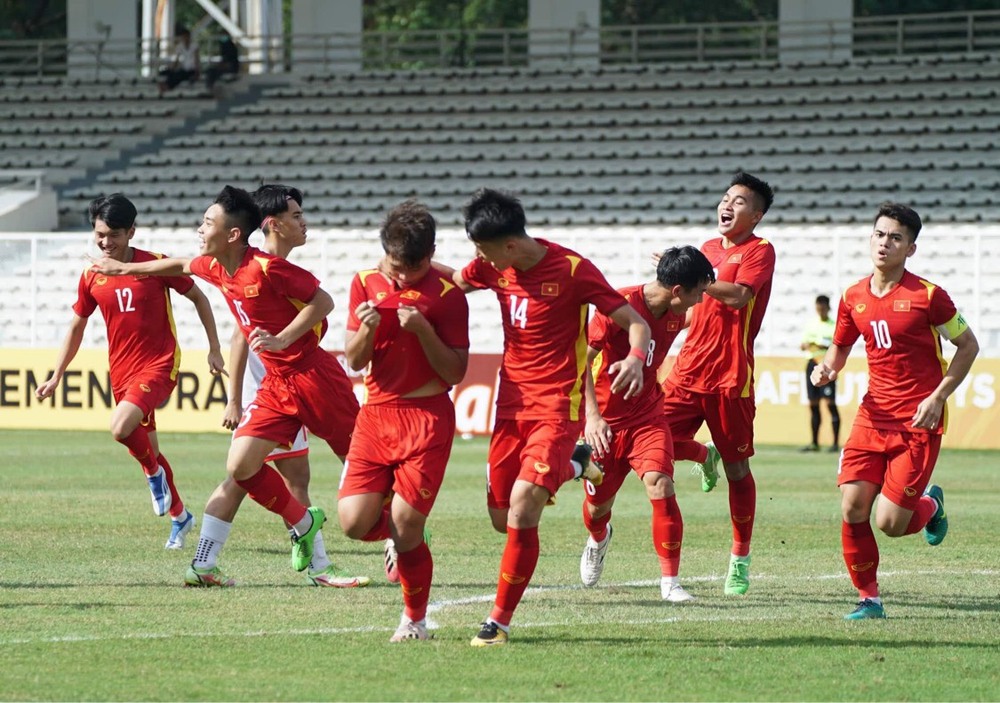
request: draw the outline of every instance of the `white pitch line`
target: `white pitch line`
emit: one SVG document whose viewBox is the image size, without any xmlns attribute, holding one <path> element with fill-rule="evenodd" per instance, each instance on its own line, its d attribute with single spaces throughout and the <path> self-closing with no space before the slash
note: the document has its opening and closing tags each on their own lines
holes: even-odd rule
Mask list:
<svg viewBox="0 0 1000 703">
<path fill-rule="evenodd" d="M 335 635 L 365 633 L 394 632 L 394 627 L 363 626 L 357 627 L 249 631 L 240 633 L 218 632 L 139 633 L 115 635 L 66 635 L 47 637 L 0 639 L 0 646 L 42 643 L 69 643 L 120 640 L 152 640 L 182 638 L 247 638 L 277 636 Z M 772 614 L 764 615 L 745 614 L 739 617 L 715 615 L 699 615 L 692 611 L 684 615 L 674 614 L 668 617 L 633 620 L 614 620 L 614 624 L 633 625 L 669 624 L 683 622 L 747 622 L 779 619 Z M 1000 576 L 1000 570 L 984 569 L 980 570 L 952 571 L 925 570 L 880 572 L 880 576 L 911 576 L 920 575 L 943 576 Z M 436 601 L 428 605 L 428 615 L 441 612 L 446 608 L 493 602 L 494 593 Z M 755 574 L 754 580 L 780 579 L 784 581 L 847 579 L 847 574 L 835 574 L 800 576 L 786 576 Z M 659 585 L 659 580 L 614 583 L 586 590 L 594 592 L 617 587 L 651 587 Z M 582 585 L 535 586 L 526 590 L 526 594 L 579 590 L 584 590 Z M 546 622 L 518 622 L 517 628 L 557 627 L 568 625 L 565 621 Z M 721 576 L 686 577 L 684 582 L 705 582 L 722 581 Z M 952 613 L 951 617 L 979 617 L 978 610 L 966 613 Z M 428 629 L 440 629 L 439 625 L 428 617 Z M 588 624 L 599 624 L 604 621 L 588 621 Z M 676 606 L 679 614 L 686 606 Z"/>
</svg>

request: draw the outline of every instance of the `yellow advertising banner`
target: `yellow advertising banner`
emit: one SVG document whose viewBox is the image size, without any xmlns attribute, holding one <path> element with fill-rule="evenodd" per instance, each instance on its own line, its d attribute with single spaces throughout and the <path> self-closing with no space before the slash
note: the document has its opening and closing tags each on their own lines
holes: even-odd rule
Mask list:
<svg viewBox="0 0 1000 703">
<path fill-rule="evenodd" d="M 35 400 L 34 391 L 51 374 L 58 351 L 51 349 L 0 349 L 0 429 L 62 429 L 107 430 L 113 401 L 108 378 L 106 351 L 81 350 L 65 375 L 62 384 L 53 397 L 43 401 Z M 809 440 L 809 415 L 805 392 L 805 360 L 786 358 L 762 358 L 757 360 L 756 385 L 757 415 L 755 426 L 756 441 L 760 444 L 806 444 Z M 1000 408 L 997 403 L 997 379 L 1000 374 L 1000 359 L 979 359 L 966 380 L 949 401 L 949 421 L 944 447 L 1000 449 Z M 220 423 L 226 403 L 226 379 L 213 377 L 208 373 L 205 352 L 189 351 L 184 353 L 177 387 L 157 414 L 158 430 L 169 432 L 225 432 Z M 466 379 L 454 389 L 458 431 L 463 434 L 488 434 L 493 424 L 499 355 L 472 355 Z M 867 387 L 867 372 L 864 358 L 852 358 L 837 382 L 837 402 L 842 418 L 842 442 L 847 437 L 857 406 Z M 831 443 L 829 417 L 824 406 L 820 443 Z M 359 399 L 364 396 L 360 375 L 351 373 Z"/>
</svg>

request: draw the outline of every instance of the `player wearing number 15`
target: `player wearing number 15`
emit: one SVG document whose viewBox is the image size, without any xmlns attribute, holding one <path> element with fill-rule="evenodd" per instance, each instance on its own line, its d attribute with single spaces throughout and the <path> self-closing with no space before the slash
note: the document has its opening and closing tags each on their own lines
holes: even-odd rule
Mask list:
<svg viewBox="0 0 1000 703">
<path fill-rule="evenodd" d="M 208 363 L 211 373 L 219 374 L 224 367 L 213 314 L 208 300 L 190 279 L 137 275 L 114 279 L 87 269 L 81 276 L 69 331 L 60 351 L 53 376 L 36 390 L 36 397 L 43 400 L 54 393 L 66 369 L 79 349 L 89 317 L 99 308 L 107 326 L 110 380 L 116 404 L 111 416 L 111 431 L 114 439 L 125 446 L 142 467 L 151 491 L 154 514 L 172 516 L 172 531 L 165 548 L 181 549 L 195 519 L 185 507 L 175 487 L 172 469 L 159 449 L 154 410 L 168 398 L 176 384 L 181 354 L 176 335 L 169 292 L 177 291 L 193 302 L 209 341 Z M 130 243 L 135 234 L 136 208 L 123 194 L 116 193 L 93 200 L 87 208 L 96 243 L 105 260 L 124 263 L 157 261 L 160 255 L 134 248 Z"/>
<path fill-rule="evenodd" d="M 290 446 L 303 424 L 328 443 L 337 455 L 346 455 L 358 406 L 350 381 L 336 360 L 318 346 L 334 303 L 310 273 L 284 259 L 249 246 L 249 237 L 262 223 L 261 211 L 247 191 L 226 185 L 206 212 L 198 232 L 202 242 L 201 255 L 193 259 L 168 259 L 140 264 L 98 263 L 94 266 L 109 275 L 148 274 L 197 276 L 220 288 L 251 350 L 258 354 L 267 372 L 252 404 L 246 407 L 229 450 L 227 472 L 259 505 L 283 518 L 296 533 L 291 562 L 296 570 L 304 572 L 313 556 L 313 545 L 326 515 L 320 508 L 307 508 L 292 496 L 278 473 L 264 461 L 276 445 Z"/>
<path fill-rule="evenodd" d="M 473 647 L 505 643 L 510 620 L 533 574 L 539 554 L 538 527 L 543 508 L 562 484 L 583 470 L 581 463 L 570 464 L 575 445 L 584 427 L 583 389 L 586 372 L 586 333 L 589 303 L 628 331 L 629 353 L 609 370 L 615 378 L 611 390 L 630 397 L 641 392 L 650 331 L 648 325 L 589 260 L 557 244 L 527 236 L 524 210 L 518 200 L 508 193 L 485 189 L 476 192 L 463 210 L 467 234 L 476 246 L 477 257 L 453 277 L 462 290 L 491 289 L 497 294 L 505 336 L 496 415 L 488 457 L 487 504 L 494 529 L 508 535 L 501 562 L 495 605 L 478 636 L 472 640 Z"/>
<path fill-rule="evenodd" d="M 944 540 L 948 526 L 941 488 L 929 485 L 946 426 L 946 400 L 964 380 L 979 350 L 976 337 L 944 289 L 905 270 L 906 260 L 916 252 L 916 240 L 922 225 L 918 213 L 903 205 L 885 202 L 878 211 L 869 243 L 874 273 L 846 289 L 840 301 L 833 341 L 823 361 L 812 370 L 812 383 L 818 387 L 835 380 L 857 338 L 864 338 L 869 370 L 869 385 L 840 458 L 838 481 L 842 495 L 842 549 L 847 570 L 859 595 L 859 604 L 845 619 L 885 618 L 877 578 L 879 551 L 869 519 L 877 495 L 876 525 L 886 536 L 897 537 L 921 531 L 932 546 Z M 941 337 L 949 339 L 957 348 L 950 364 L 943 359 Z"/>
</svg>

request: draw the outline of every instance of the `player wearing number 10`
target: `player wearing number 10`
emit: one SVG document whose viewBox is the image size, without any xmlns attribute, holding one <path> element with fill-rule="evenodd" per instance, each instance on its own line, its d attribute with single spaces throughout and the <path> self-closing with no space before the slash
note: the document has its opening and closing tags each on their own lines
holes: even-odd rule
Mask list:
<svg viewBox="0 0 1000 703">
<path fill-rule="evenodd" d="M 175 487 L 172 469 L 159 449 L 154 410 L 167 399 L 176 384 L 181 355 L 176 336 L 169 291 L 173 289 L 193 301 L 209 341 L 208 363 L 211 373 L 218 375 L 224 367 L 213 314 L 208 300 L 190 279 L 138 275 L 114 279 L 87 269 L 81 276 L 69 331 L 60 351 L 53 376 L 36 390 L 36 397 L 43 400 L 54 393 L 67 367 L 79 349 L 90 315 L 99 307 L 107 327 L 110 381 L 116 405 L 111 418 L 111 433 L 141 465 L 150 488 L 154 512 L 158 517 L 169 513 L 173 519 L 171 534 L 166 549 L 182 549 L 195 520 L 186 509 Z M 105 259 L 123 263 L 156 261 L 161 256 L 131 246 L 137 214 L 135 206 L 121 192 L 97 198 L 90 203 L 88 211 L 96 243 Z"/>
<path fill-rule="evenodd" d="M 979 350 L 976 337 L 944 289 L 905 270 L 906 260 L 914 254 L 922 223 L 917 213 L 904 205 L 885 202 L 878 211 L 869 245 L 875 272 L 846 289 L 840 301 L 833 341 L 823 361 L 812 370 L 812 382 L 818 387 L 835 380 L 858 336 L 864 338 L 869 370 L 869 385 L 840 458 L 838 481 L 842 495 L 842 549 L 847 570 L 859 595 L 859 604 L 845 619 L 853 620 L 885 617 L 877 580 L 879 551 L 869 519 L 876 497 L 881 495 L 876 511 L 876 525 L 886 536 L 897 537 L 922 531 L 932 547 L 943 541 L 949 527 L 939 486 L 927 487 L 936 463 L 947 418 L 946 400 L 966 377 Z M 941 335 L 950 340 L 957 349 L 949 365 L 942 357 Z"/>
<path fill-rule="evenodd" d="M 476 246 L 477 258 L 452 276 L 461 290 L 490 289 L 497 293 L 505 336 L 496 415 L 488 456 L 487 504 L 494 529 L 508 535 L 502 558 L 494 609 L 471 644 L 477 646 L 504 644 L 512 615 L 532 577 L 539 554 L 538 527 L 543 508 L 563 483 L 585 470 L 581 463 L 571 464 L 574 447 L 584 427 L 583 389 L 586 372 L 586 331 L 589 303 L 628 331 L 629 353 L 612 367 L 612 390 L 630 397 L 641 391 L 650 327 L 590 261 L 557 244 L 527 236 L 525 213 L 519 201 L 508 193 L 486 189 L 475 193 L 463 210 L 467 234 Z"/>
</svg>

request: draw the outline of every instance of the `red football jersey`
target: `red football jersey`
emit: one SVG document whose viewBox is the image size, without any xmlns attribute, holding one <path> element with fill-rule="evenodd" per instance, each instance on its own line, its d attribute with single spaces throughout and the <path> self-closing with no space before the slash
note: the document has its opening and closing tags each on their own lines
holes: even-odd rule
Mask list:
<svg viewBox="0 0 1000 703">
<path fill-rule="evenodd" d="M 699 393 L 747 397 L 752 394 L 754 363 L 754 341 L 759 332 L 771 292 L 775 263 L 774 249 L 768 241 L 754 235 L 740 244 L 724 249 L 722 237 L 702 244 L 701 250 L 716 269 L 716 280 L 746 285 L 753 291 L 753 296 L 742 309 L 736 310 L 708 295 L 692 309 L 692 320 L 686 339 L 666 382 Z"/>
<path fill-rule="evenodd" d="M 279 333 L 296 317 L 300 309 L 314 297 L 320 283 L 311 273 L 283 259 L 249 246 L 234 276 L 230 276 L 225 269 L 213 256 L 199 256 L 191 261 L 190 268 L 193 273 L 221 290 L 244 336 L 248 336 L 256 326 L 274 334 Z M 311 356 L 319 350 L 319 343 L 328 328 L 325 319 L 280 352 L 259 351 L 259 356 L 268 372 L 288 373 L 309 368 Z"/>
<path fill-rule="evenodd" d="M 638 396 L 624 400 L 621 393 L 611 393 L 612 378 L 606 373 L 610 365 L 627 357 L 631 349 L 627 332 L 602 313 L 598 313 L 590 323 L 588 334 L 589 346 L 599 351 L 591 369 L 594 375 L 596 397 L 604 419 L 615 429 L 625 428 L 645 423 L 651 419 L 663 414 L 663 393 L 657 382 L 657 373 L 672 343 L 684 326 L 685 315 L 669 311 L 657 319 L 649 309 L 643 295 L 644 285 L 640 285 L 619 289 L 629 303 L 650 326 L 651 336 L 643 371 L 643 388 Z"/>
<path fill-rule="evenodd" d="M 401 289 L 375 269 L 358 272 L 352 282 L 350 292 L 350 307 L 347 324 L 348 331 L 357 331 L 361 324 L 354 311 L 365 300 L 375 303 L 381 315 L 381 320 L 376 330 L 371 368 L 365 379 L 368 395 L 367 404 L 382 403 L 405 395 L 423 386 L 433 379 L 441 380 L 430 364 L 416 335 L 401 329 L 396 311 L 401 304 L 416 307 L 430 323 L 444 344 L 451 348 L 468 350 L 469 346 L 468 320 L 469 310 L 466 297 L 448 277 L 443 277 L 433 269 L 414 286 Z"/>
<path fill-rule="evenodd" d="M 195 283 L 188 277 L 131 276 L 109 277 L 88 268 L 81 276 L 78 287 L 78 297 L 72 308 L 79 317 L 88 317 L 99 307 L 107 325 L 110 378 L 113 387 L 117 388 L 127 384 L 137 373 L 160 368 L 172 380 L 176 378 L 181 356 L 176 334 L 169 292 L 170 288 L 185 295 Z M 133 262 L 139 263 L 159 259 L 163 256 L 134 248 Z"/>
<path fill-rule="evenodd" d="M 905 271 L 900 283 L 882 298 L 876 297 L 870 290 L 870 276 L 846 288 L 839 305 L 836 328 L 833 339 L 835 345 L 850 348 L 860 336 L 864 337 L 869 371 L 868 390 L 861 403 L 855 422 L 866 427 L 910 432 L 921 431 L 942 434 L 945 424 L 944 420 L 934 429 L 914 429 L 910 424 L 918 404 L 936 389 L 947 366 L 942 354 L 940 331 L 956 336 L 967 328 L 948 294 L 942 288 Z"/>
<path fill-rule="evenodd" d="M 575 422 L 582 418 L 583 374 L 587 372 L 586 353 L 586 333 L 589 305 L 593 303 L 600 312 L 610 314 L 626 303 L 622 295 L 613 289 L 602 274 L 592 263 L 575 252 L 553 243 L 538 239 L 548 250 L 543 259 L 526 271 L 520 271 L 512 267 L 499 271 L 483 259 L 476 258 L 463 269 L 462 278 L 472 286 L 494 290 L 499 301 L 504 335 L 504 348 L 497 405 L 497 418 L 521 420 L 540 419 L 568 419 Z"/>
</svg>

